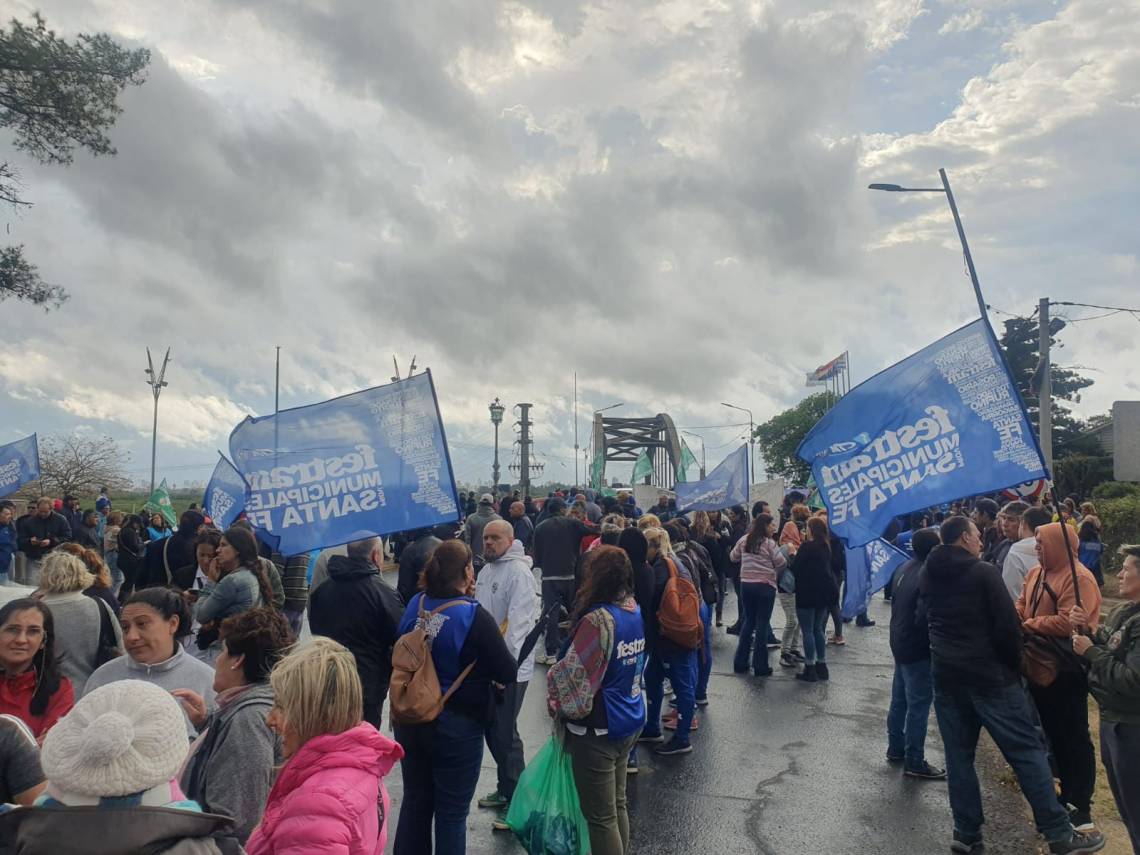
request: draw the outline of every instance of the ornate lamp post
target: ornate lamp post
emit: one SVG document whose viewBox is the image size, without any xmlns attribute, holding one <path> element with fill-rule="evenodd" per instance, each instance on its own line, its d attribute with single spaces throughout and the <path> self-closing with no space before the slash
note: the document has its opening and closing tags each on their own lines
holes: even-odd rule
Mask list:
<svg viewBox="0 0 1140 855">
<path fill-rule="evenodd" d="M 502 422 L 505 410 L 505 406 L 501 404 L 500 400 L 497 396 L 496 399 L 489 405 L 489 409 L 492 423 L 494 427 L 494 450 L 493 473 L 493 490 L 497 490 L 500 476 L 499 449 L 499 427 Z"/>
</svg>

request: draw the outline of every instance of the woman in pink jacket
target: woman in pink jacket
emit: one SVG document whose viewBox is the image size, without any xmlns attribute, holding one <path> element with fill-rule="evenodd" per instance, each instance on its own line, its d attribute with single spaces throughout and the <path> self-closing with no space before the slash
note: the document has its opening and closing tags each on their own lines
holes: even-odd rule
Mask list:
<svg viewBox="0 0 1140 855">
<path fill-rule="evenodd" d="M 363 720 L 362 690 L 353 657 L 347 649 L 329 638 L 317 637 L 281 660 L 270 675 L 275 701 L 266 721 L 282 738 L 286 762 L 270 792 L 261 824 L 256 828 L 245 847 L 250 855 L 382 855 L 386 842 L 389 799 L 381 780 L 403 756 L 403 749 Z"/>
</svg>

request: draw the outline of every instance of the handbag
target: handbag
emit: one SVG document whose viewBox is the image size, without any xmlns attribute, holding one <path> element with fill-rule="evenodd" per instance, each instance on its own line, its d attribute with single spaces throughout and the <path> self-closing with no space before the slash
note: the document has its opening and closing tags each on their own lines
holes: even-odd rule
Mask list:
<svg viewBox="0 0 1140 855">
<path fill-rule="evenodd" d="M 96 596 L 92 596 L 100 610 L 100 630 L 95 659 L 95 668 L 122 656 L 122 652 L 118 646 L 113 627 L 111 609 L 103 600 Z"/>
<path fill-rule="evenodd" d="M 1024 635 L 1024 642 L 1021 663 L 1021 671 L 1031 685 L 1040 688 L 1049 688 L 1062 673 L 1084 676 L 1083 660 L 1073 651 L 1069 640 L 1026 631 Z M 1032 617 L 1036 615 L 1043 594 L 1047 592 L 1054 602 L 1054 612 L 1058 611 L 1059 598 L 1045 580 L 1045 574 L 1043 566 L 1030 600 L 1032 609 Z M 1077 575 L 1072 553 L 1068 548 L 1067 525 L 1061 524 L 1073 579 L 1075 599 L 1078 607 L 1082 606 Z"/>
</svg>

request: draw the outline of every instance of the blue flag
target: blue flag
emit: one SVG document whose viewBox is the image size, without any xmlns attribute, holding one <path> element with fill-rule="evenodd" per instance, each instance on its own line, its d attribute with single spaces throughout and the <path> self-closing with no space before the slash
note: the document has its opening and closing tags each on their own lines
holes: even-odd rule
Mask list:
<svg viewBox="0 0 1140 855">
<path fill-rule="evenodd" d="M 861 546 L 881 536 L 893 517 L 961 498 L 1048 476 L 1037 443 L 988 323 L 980 319 L 961 328 L 850 390 L 811 430 L 798 449 L 798 456 L 810 465 L 834 531 L 848 546 Z"/>
<path fill-rule="evenodd" d="M 32 435 L 0 447 L 0 496 L 5 496 L 15 492 L 23 486 L 40 478 L 40 469 L 37 434 Z"/>
<path fill-rule="evenodd" d="M 414 377 L 317 404 L 283 411 L 275 415 L 243 420 L 230 435 L 230 457 L 250 487 L 244 508 L 252 525 L 279 539 L 280 553 L 290 555 L 385 534 L 455 521 L 459 518 L 456 488 L 430 371 Z"/>
<path fill-rule="evenodd" d="M 866 610 L 873 594 L 885 587 L 897 569 L 911 557 L 903 551 L 880 538 L 859 547 L 846 547 L 846 583 L 842 614 L 843 618 L 853 618 Z"/>
<path fill-rule="evenodd" d="M 219 460 L 206 488 L 202 506 L 205 512 L 217 527 L 223 530 L 227 529 L 238 517 L 245 507 L 248 493 L 248 486 L 238 471 L 228 459 L 219 452 Z"/>
<path fill-rule="evenodd" d="M 702 480 L 686 483 L 678 483 L 674 486 L 678 510 L 682 512 L 720 510 L 739 504 L 746 504 L 748 500 L 748 445 L 744 445 L 727 457 Z"/>
</svg>

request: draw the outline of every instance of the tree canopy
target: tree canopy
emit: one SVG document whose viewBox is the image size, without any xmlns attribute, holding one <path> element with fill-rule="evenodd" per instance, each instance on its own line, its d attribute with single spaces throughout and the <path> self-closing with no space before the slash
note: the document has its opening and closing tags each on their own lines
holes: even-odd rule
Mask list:
<svg viewBox="0 0 1140 855">
<path fill-rule="evenodd" d="M 810 466 L 796 456 L 796 450 L 808 432 L 831 407 L 834 402 L 834 396 L 826 392 L 811 395 L 764 423 L 756 427 L 755 436 L 769 472 L 782 477 L 796 485 L 805 485 L 811 473 Z"/>
<path fill-rule="evenodd" d="M 37 12 L 30 25 L 13 18 L 6 29 L 0 29 L 0 128 L 10 130 L 15 148 L 40 163 L 69 165 L 77 148 L 97 156 L 117 153 L 107 132 L 122 112 L 117 96 L 129 85 L 141 85 L 151 55 L 146 49 L 124 50 L 108 34 L 80 34 L 71 42 L 57 36 Z M 43 282 L 35 265 L 24 258 L 22 245 L 5 248 L 0 255 L 0 301 L 10 297 L 46 307 L 60 305 L 68 296 L 62 287 Z M 0 162 L 0 200 L 16 209 L 28 207 L 16 169 L 8 162 Z"/>
</svg>

